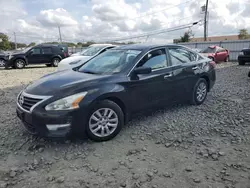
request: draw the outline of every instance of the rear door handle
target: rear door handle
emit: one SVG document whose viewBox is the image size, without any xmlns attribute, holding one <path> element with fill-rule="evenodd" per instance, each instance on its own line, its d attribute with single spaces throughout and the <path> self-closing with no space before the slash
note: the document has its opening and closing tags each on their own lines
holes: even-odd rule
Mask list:
<svg viewBox="0 0 250 188">
<path fill-rule="evenodd" d="M 167 73 L 164 77 L 164 79 L 166 79 L 173 76 L 173 74 L 171 73 Z"/>
<path fill-rule="evenodd" d="M 198 66 L 192 68 L 193 70 L 197 70 L 198 68 Z"/>
</svg>

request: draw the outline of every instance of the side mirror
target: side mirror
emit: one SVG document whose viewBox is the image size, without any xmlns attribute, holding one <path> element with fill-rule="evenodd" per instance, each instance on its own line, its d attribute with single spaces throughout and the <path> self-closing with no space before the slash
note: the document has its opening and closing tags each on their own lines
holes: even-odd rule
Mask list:
<svg viewBox="0 0 250 188">
<path fill-rule="evenodd" d="M 134 69 L 133 73 L 137 75 L 138 74 L 148 74 L 152 72 L 152 68 L 150 67 L 145 67 L 141 66 L 143 67 L 138 67 Z"/>
</svg>

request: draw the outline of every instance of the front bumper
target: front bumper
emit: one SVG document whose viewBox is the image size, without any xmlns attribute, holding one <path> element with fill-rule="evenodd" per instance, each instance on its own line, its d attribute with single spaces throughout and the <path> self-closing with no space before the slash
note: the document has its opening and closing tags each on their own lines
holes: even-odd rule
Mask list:
<svg viewBox="0 0 250 188">
<path fill-rule="evenodd" d="M 250 55 L 239 55 L 238 57 L 238 61 L 241 61 L 250 62 Z"/>
<path fill-rule="evenodd" d="M 83 131 L 84 133 L 84 127 L 85 117 L 84 115 L 80 115 L 80 110 L 70 111 L 66 111 L 48 112 L 42 109 L 36 108 L 30 113 L 27 112 L 18 106 L 17 105 L 16 112 L 18 117 L 22 122 L 25 128 L 30 134 L 37 135 L 44 137 L 66 137 L 70 135 L 74 132 L 76 132 L 75 130 L 82 132 Z"/>
</svg>

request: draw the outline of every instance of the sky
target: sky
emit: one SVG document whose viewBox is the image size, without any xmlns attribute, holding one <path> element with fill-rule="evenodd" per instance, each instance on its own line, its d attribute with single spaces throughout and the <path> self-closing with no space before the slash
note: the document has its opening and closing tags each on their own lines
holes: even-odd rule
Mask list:
<svg viewBox="0 0 250 188">
<path fill-rule="evenodd" d="M 58 27 L 60 25 L 63 41 L 72 42 L 82 42 L 92 40 L 101 42 L 114 39 L 133 36 L 163 29 L 170 29 L 198 21 L 202 22 L 192 27 L 180 30 L 142 38 L 130 39 L 135 42 L 142 42 L 147 40 L 149 42 L 170 42 L 175 38 L 179 38 L 185 31 L 192 30 L 195 38 L 203 35 L 203 23 L 204 15 L 201 11 L 201 6 L 205 5 L 205 0 L 109 0 L 15 0 L 0 0 L 0 32 L 6 33 L 13 42 L 15 31 L 17 42 L 23 42 L 27 43 L 34 42 L 38 43 L 43 42 L 59 40 Z M 209 0 L 208 10 L 209 12 L 209 36 L 238 34 L 239 29 L 245 28 L 249 30 L 250 24 L 250 0 Z"/>
</svg>

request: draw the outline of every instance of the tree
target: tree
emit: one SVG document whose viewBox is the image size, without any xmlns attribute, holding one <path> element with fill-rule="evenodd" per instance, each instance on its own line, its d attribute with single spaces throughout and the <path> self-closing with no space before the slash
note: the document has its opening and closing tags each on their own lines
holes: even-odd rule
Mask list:
<svg viewBox="0 0 250 188">
<path fill-rule="evenodd" d="M 29 47 L 35 46 L 37 44 L 35 42 L 31 42 L 28 46 Z"/>
<path fill-rule="evenodd" d="M 188 42 L 192 39 L 191 38 L 193 35 L 191 31 L 187 31 L 189 32 L 185 32 L 184 35 L 185 36 L 181 36 L 180 41 L 181 42 Z"/>
<path fill-rule="evenodd" d="M 0 50 L 6 50 L 10 49 L 11 46 L 10 45 L 9 39 L 7 35 L 3 33 L 0 33 L 0 40 L 1 38 L 0 43 Z"/>
<path fill-rule="evenodd" d="M 247 29 L 240 29 L 238 37 L 240 38 L 238 39 L 248 39 L 249 37 L 249 35 Z"/>
</svg>

